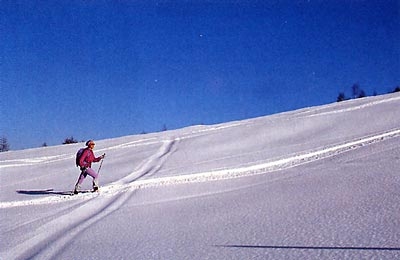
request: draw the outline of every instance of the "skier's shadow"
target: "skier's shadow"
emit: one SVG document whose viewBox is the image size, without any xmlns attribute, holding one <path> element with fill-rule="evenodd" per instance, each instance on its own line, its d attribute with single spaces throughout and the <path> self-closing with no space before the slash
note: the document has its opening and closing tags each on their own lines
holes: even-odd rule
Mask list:
<svg viewBox="0 0 400 260">
<path fill-rule="evenodd" d="M 56 191 L 53 189 L 47 189 L 43 190 L 17 190 L 16 192 L 20 194 L 33 195 L 70 195 L 71 193 L 71 191 Z"/>
</svg>

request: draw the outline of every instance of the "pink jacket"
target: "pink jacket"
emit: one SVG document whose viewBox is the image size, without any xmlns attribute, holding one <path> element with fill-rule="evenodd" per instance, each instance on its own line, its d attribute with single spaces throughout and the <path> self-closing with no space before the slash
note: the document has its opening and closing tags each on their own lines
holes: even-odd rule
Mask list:
<svg viewBox="0 0 400 260">
<path fill-rule="evenodd" d="M 90 149 L 85 149 L 81 157 L 80 158 L 79 165 L 80 167 L 91 168 L 92 161 L 93 162 L 99 162 L 101 159 L 101 157 L 95 157 L 93 151 Z"/>
</svg>

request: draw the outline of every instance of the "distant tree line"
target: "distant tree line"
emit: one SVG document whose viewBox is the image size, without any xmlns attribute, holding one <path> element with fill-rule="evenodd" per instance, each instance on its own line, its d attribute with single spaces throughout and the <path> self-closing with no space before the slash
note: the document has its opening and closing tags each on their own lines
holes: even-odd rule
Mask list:
<svg viewBox="0 0 400 260">
<path fill-rule="evenodd" d="M 351 97 L 346 97 L 346 96 L 344 92 L 339 92 L 337 99 L 337 102 L 339 102 L 351 99 L 362 98 L 367 96 L 365 91 L 362 89 L 358 83 L 354 83 L 351 89 Z M 400 86 L 398 86 L 392 91 L 388 93 L 391 93 L 400 92 Z M 374 91 L 373 96 L 377 96 L 378 95 L 376 91 Z"/>
<path fill-rule="evenodd" d="M 0 152 L 5 152 L 10 150 L 10 145 L 7 138 L 3 136 L 1 137 L 0 138 Z M 69 144 L 78 143 L 78 141 L 72 136 L 67 138 L 61 143 L 64 144 Z M 45 141 L 42 145 L 42 147 L 46 147 L 48 146 L 46 142 Z"/>
</svg>

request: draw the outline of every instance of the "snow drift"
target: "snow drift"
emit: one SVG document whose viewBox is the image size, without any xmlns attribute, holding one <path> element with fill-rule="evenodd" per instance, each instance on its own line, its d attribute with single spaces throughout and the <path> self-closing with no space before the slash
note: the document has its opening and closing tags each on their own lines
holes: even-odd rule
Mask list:
<svg viewBox="0 0 400 260">
<path fill-rule="evenodd" d="M 59 146 L 8 152 L 0 154 L 1 191 L 0 195 L 1 229 L 0 259 L 105 259 L 109 258 L 126 259 L 339 259 L 369 258 L 392 259 L 400 257 L 400 172 L 400 94 L 393 94 L 354 100 L 304 109 L 258 118 L 209 126 L 195 126 L 166 132 L 96 141 L 95 154 L 107 153 L 100 174 L 101 192 L 69 196 L 79 174 L 74 162 L 75 153 L 83 144 Z M 91 181 L 89 176 L 82 188 L 90 188 Z"/>
</svg>

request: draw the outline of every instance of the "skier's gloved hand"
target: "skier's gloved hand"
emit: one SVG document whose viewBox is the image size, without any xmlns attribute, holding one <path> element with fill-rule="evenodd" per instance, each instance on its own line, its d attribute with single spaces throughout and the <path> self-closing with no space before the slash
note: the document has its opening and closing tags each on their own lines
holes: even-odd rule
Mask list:
<svg viewBox="0 0 400 260">
<path fill-rule="evenodd" d="M 99 157 L 101 157 L 101 159 L 103 159 L 105 158 L 105 153 Z"/>
</svg>

